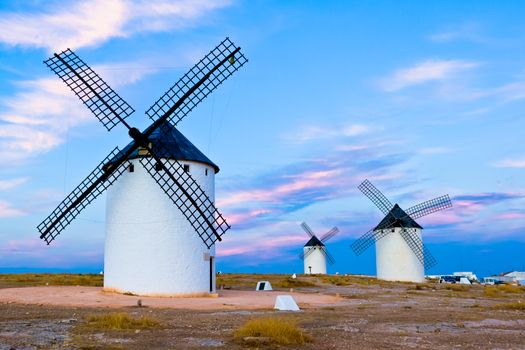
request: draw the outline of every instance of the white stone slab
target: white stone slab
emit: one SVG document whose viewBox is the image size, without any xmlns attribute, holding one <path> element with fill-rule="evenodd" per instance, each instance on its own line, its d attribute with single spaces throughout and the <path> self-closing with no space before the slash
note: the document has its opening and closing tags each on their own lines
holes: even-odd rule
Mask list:
<svg viewBox="0 0 525 350">
<path fill-rule="evenodd" d="M 257 291 L 272 291 L 273 289 L 270 282 L 268 281 L 260 281 L 257 283 L 256 290 Z"/>
<path fill-rule="evenodd" d="M 300 309 L 294 299 L 291 295 L 280 295 L 276 297 L 276 300 L 274 308 L 275 309 L 277 309 L 281 311 L 300 311 Z"/>
</svg>

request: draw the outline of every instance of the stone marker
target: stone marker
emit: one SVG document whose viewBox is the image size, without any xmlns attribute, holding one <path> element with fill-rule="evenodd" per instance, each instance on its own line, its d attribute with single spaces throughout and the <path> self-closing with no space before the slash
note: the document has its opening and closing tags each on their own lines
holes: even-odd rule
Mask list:
<svg viewBox="0 0 525 350">
<path fill-rule="evenodd" d="M 294 299 L 291 295 L 280 295 L 276 297 L 276 300 L 274 308 L 275 309 L 277 309 L 281 311 L 300 311 L 300 310 L 297 304 Z"/>
</svg>

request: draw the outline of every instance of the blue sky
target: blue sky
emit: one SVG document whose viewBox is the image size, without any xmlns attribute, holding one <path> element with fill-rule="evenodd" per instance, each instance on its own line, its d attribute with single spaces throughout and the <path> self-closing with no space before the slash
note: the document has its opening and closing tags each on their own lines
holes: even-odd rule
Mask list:
<svg viewBox="0 0 525 350">
<path fill-rule="evenodd" d="M 454 208 L 417 220 L 425 229 L 423 239 L 440 263 L 427 274 L 471 269 L 481 275 L 524 268 L 525 189 L 523 183 L 525 156 L 522 132 L 525 126 L 525 28 L 522 24 L 525 6 L 522 2 L 462 1 L 341 1 L 325 2 L 301 1 L 32 1 L 0 1 L 0 269 L 5 271 L 28 270 L 100 271 L 103 262 L 104 198 L 99 198 L 49 247 L 39 240 L 36 225 L 117 145 L 123 148 L 129 140 L 123 127 L 108 133 L 41 61 L 70 46 L 138 111 L 129 118 L 132 124 L 144 128 L 149 124 L 143 112 L 201 57 L 228 35 L 251 60 L 179 124 L 179 129 L 222 169 L 216 178 L 217 204 L 233 227 L 218 246 L 218 268 L 223 271 L 270 272 L 300 272 L 303 264 L 297 257 L 307 239 L 299 225 L 304 219 L 319 234 L 337 225 L 341 232 L 327 244 L 336 261 L 330 272 L 374 273 L 374 248 L 356 258 L 348 246 L 382 219 L 379 211 L 356 188 L 367 177 L 392 200 L 405 208 L 446 193 L 452 197 Z"/>
</svg>

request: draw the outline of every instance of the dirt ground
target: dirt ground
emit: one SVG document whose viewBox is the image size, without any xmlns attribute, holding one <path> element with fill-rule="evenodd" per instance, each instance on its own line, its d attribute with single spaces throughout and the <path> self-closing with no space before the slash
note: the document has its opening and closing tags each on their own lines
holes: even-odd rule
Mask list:
<svg viewBox="0 0 525 350">
<path fill-rule="evenodd" d="M 0 275 L 0 350 L 29 349 L 242 349 L 244 345 L 233 342 L 233 332 L 249 319 L 265 316 L 296 318 L 301 328 L 313 337 L 313 342 L 299 347 L 303 349 L 380 349 L 403 348 L 432 349 L 525 349 L 525 289 L 498 290 L 476 285 L 468 287 L 433 284 L 389 283 L 356 277 L 345 280 L 302 276 L 293 293 L 301 308 L 301 312 L 281 312 L 272 309 L 274 295 L 291 293 L 285 276 L 229 275 L 224 281 L 226 287 L 217 298 L 183 299 L 169 299 L 103 294 L 98 287 L 62 287 L 48 286 L 32 287 L 30 283 L 3 283 Z M 109 330 L 91 329 L 85 326 L 87 316 L 121 310 L 135 316 L 144 315 L 159 321 L 162 326 L 156 329 L 142 330 Z M 253 280 L 270 279 L 279 292 L 258 294 L 249 290 L 255 287 Z M 140 297 L 145 307 L 136 307 L 136 301 Z M 84 304 L 81 296 L 86 295 Z"/>
</svg>

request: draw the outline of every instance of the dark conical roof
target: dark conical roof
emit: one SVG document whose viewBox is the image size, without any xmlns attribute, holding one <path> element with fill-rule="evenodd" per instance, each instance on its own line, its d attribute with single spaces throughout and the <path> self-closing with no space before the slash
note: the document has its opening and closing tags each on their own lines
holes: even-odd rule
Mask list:
<svg viewBox="0 0 525 350">
<path fill-rule="evenodd" d="M 219 172 L 219 167 L 215 164 L 195 146 L 180 132 L 169 122 L 167 121 L 162 124 L 150 135 L 149 140 L 152 144 L 152 148 L 156 155 L 162 158 L 200 162 L 214 167 L 215 173 Z M 130 155 L 129 159 L 143 157 L 143 155 L 139 155 L 139 150 L 137 149 Z M 126 152 L 134 144 L 131 141 L 122 152 Z M 157 140 L 160 140 L 165 147 L 161 149 L 159 148 Z M 146 133 L 152 126 L 145 130 Z"/>
<path fill-rule="evenodd" d="M 315 235 L 313 236 L 312 236 L 310 240 L 304 245 L 305 247 L 314 246 L 325 246 Z"/>
<path fill-rule="evenodd" d="M 409 228 L 416 228 L 423 229 L 420 225 L 409 216 L 406 213 L 398 204 L 395 204 L 393 208 L 390 211 L 383 219 L 373 230 L 380 230 L 388 228 L 400 227 Z"/>
</svg>

